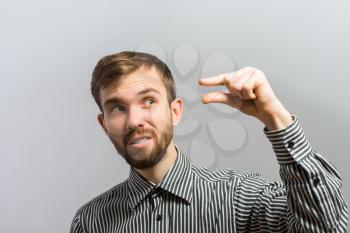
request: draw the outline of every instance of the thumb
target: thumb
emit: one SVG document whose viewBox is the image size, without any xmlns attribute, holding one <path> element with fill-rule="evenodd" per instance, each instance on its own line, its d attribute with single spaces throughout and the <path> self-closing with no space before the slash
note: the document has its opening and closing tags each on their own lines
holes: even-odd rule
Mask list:
<svg viewBox="0 0 350 233">
<path fill-rule="evenodd" d="M 234 108 L 240 109 L 240 108 L 242 105 L 242 101 L 239 97 L 235 96 L 230 93 L 216 92 L 210 92 L 212 93 L 208 93 L 203 96 L 202 101 L 204 104 L 213 103 L 221 103 L 226 104 Z"/>
</svg>

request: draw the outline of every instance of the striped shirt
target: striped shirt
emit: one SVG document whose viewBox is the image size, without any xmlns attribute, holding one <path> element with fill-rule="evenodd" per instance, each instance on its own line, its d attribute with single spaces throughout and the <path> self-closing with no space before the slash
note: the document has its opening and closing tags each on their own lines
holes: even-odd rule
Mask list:
<svg viewBox="0 0 350 233">
<path fill-rule="evenodd" d="M 218 170 L 205 168 L 192 164 L 176 145 L 177 160 L 160 183 L 155 185 L 147 181 L 131 168 L 128 179 L 90 201 L 78 210 L 72 222 L 70 233 L 117 233 L 122 232 L 159 233 L 172 232 L 176 233 L 247 232 L 347 232 L 347 207 L 343 196 L 341 179 L 335 168 L 321 156 L 318 152 L 314 151 L 305 137 L 297 118 L 293 116 L 294 122 L 285 129 L 274 131 L 267 131 L 266 127 L 263 131 L 270 141 L 280 166 L 280 175 L 283 182 L 272 182 L 262 178 L 257 173 L 236 171 L 230 169 Z"/>
</svg>

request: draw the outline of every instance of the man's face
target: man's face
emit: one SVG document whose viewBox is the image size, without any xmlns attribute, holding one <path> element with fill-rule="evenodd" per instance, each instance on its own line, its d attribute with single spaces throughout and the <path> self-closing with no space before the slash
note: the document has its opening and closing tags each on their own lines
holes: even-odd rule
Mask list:
<svg viewBox="0 0 350 233">
<path fill-rule="evenodd" d="M 122 78 L 116 85 L 112 85 L 100 91 L 100 97 L 104 114 L 100 114 L 98 118 L 106 133 L 111 140 L 117 150 L 131 166 L 140 169 L 144 169 L 152 167 L 160 161 L 165 154 L 173 136 L 173 119 L 171 106 L 169 104 L 165 87 L 159 75 L 153 67 L 147 70 L 140 69 Z"/>
</svg>

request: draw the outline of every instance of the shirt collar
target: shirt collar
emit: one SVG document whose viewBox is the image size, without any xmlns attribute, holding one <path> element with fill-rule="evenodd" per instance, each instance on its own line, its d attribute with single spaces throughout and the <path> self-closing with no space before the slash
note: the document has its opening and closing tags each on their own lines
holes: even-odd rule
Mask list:
<svg viewBox="0 0 350 233">
<path fill-rule="evenodd" d="M 156 188 L 160 188 L 165 190 L 185 200 L 189 204 L 192 199 L 192 187 L 191 166 L 190 162 L 186 156 L 182 152 L 176 144 L 175 146 L 177 153 L 177 157 L 174 164 L 167 173 L 163 179 L 159 184 L 155 186 L 138 174 L 135 170 L 131 168 L 129 177 L 128 182 L 129 194 L 129 203 L 131 208 L 134 209 L 137 205 L 140 202 L 153 190 Z"/>
<path fill-rule="evenodd" d="M 140 175 L 133 169 L 131 167 L 128 182 L 128 190 L 129 204 L 132 209 L 134 209 L 137 205 L 140 202 L 153 190 L 154 186 Z"/>
</svg>

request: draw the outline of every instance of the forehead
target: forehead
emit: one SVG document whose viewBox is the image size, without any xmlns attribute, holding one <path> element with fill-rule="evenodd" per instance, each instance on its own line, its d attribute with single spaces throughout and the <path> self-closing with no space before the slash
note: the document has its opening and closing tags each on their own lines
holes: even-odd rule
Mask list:
<svg viewBox="0 0 350 233">
<path fill-rule="evenodd" d="M 113 97 L 117 97 L 130 100 L 134 99 L 139 92 L 145 89 L 152 88 L 156 89 L 160 94 L 161 96 L 166 97 L 166 92 L 164 84 L 161 78 L 156 69 L 152 67 L 153 68 L 145 69 L 146 68 L 139 69 L 132 73 L 121 77 L 118 81 L 113 83 L 108 87 L 101 90 L 100 94 L 102 105 L 106 99 Z"/>
</svg>

